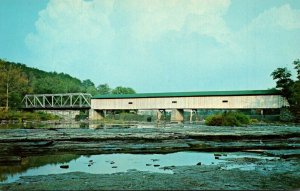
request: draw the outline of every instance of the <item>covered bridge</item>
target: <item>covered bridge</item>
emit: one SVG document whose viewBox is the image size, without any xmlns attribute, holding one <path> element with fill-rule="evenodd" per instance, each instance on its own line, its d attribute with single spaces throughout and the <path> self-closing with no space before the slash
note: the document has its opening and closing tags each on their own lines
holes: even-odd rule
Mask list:
<svg viewBox="0 0 300 191">
<path fill-rule="evenodd" d="M 282 97 L 280 91 L 276 90 L 247 90 L 243 91 L 216 91 L 194 92 L 182 92 L 160 93 L 151 93 L 129 94 L 103 95 L 96 95 L 91 98 L 91 104 L 90 119 L 102 119 L 106 110 L 157 110 L 159 118 L 162 111 L 168 110 L 172 110 L 171 121 L 183 121 L 183 111 L 186 110 L 194 111 L 198 109 L 259 109 L 263 110 L 274 109 L 278 109 L 288 105 L 286 99 Z"/>
</svg>

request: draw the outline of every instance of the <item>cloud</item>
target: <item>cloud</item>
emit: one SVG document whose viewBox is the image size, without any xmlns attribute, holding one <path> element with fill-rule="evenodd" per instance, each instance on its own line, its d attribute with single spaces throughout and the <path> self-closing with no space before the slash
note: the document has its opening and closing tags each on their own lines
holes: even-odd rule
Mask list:
<svg viewBox="0 0 300 191">
<path fill-rule="evenodd" d="M 131 31 L 133 36 L 142 41 L 150 41 L 155 40 L 169 31 L 184 31 L 188 33 L 195 32 L 213 37 L 222 42 L 221 35 L 218 31 L 228 31 L 221 16 L 225 14 L 230 4 L 230 0 L 204 0 L 200 1 L 196 0 L 153 0 L 150 4 L 148 0 L 130 0 L 121 2 L 121 8 L 127 10 L 131 18 Z"/>
<path fill-rule="evenodd" d="M 149 0 L 50 0 L 48 6 L 39 13 L 39 17 L 36 23 L 36 30 L 26 36 L 26 43 L 32 54 L 32 65 L 47 70 L 54 70 L 71 74 L 84 79 L 90 78 L 96 83 L 108 83 L 113 86 L 120 85 L 126 85 L 136 88 L 139 92 L 164 91 L 216 90 L 221 89 L 259 89 L 272 81 L 265 80 L 274 67 L 292 60 L 299 54 L 299 37 L 294 34 L 299 32 L 299 10 L 291 8 L 288 4 L 265 10 L 239 31 L 232 31 L 224 20 L 224 16 L 229 10 L 231 0 L 152 0 L 149 4 Z"/>
<path fill-rule="evenodd" d="M 278 67 L 288 67 L 293 60 L 294 59 L 299 58 L 300 46 L 300 37 L 299 33 L 300 25 L 300 9 L 292 9 L 289 4 L 285 4 L 278 7 L 273 7 L 262 12 L 249 23 L 239 31 L 233 33 L 235 44 L 239 45 L 238 52 L 234 55 L 238 55 L 234 60 L 241 64 L 247 66 L 245 72 L 252 75 L 250 79 L 258 82 L 257 87 L 261 84 L 271 87 L 274 83 L 271 78 L 267 78 L 274 69 Z M 266 79 L 264 80 L 258 80 L 260 79 Z"/>
<path fill-rule="evenodd" d="M 255 18 L 249 26 L 249 28 L 254 28 L 258 27 L 262 28 L 267 27 L 278 27 L 283 28 L 287 30 L 298 29 L 300 28 L 300 10 L 294 9 L 291 8 L 289 4 L 286 4 L 282 6 L 277 8 L 277 7 L 272 8 L 266 11 L 261 14 L 256 18 Z"/>
<path fill-rule="evenodd" d="M 215 39 L 220 42 L 224 41 L 222 35 L 229 33 L 224 22 L 221 17 L 226 11 L 230 3 L 230 0 L 204 0 L 200 1 L 190 0 L 153 0 L 150 4 L 148 0 L 105 0 L 95 0 L 91 1 L 77 0 L 50 0 L 48 6 L 39 13 L 39 17 L 35 24 L 37 30 L 28 34 L 25 41 L 27 45 L 33 54 L 33 61 L 36 66 L 43 69 L 65 71 L 74 74 L 74 71 L 70 71 L 70 67 L 74 70 L 89 72 L 87 68 L 95 68 L 103 71 L 118 70 L 118 68 L 136 66 L 134 62 L 125 63 L 121 62 L 130 54 L 143 55 L 144 59 L 138 56 L 132 56 L 130 57 L 135 63 L 152 59 L 147 57 L 147 44 L 158 42 L 163 37 L 170 32 L 179 32 L 183 35 L 188 35 L 192 33 L 198 33 Z"/>
<path fill-rule="evenodd" d="M 57 67 L 69 67 L 88 58 L 97 55 L 103 55 L 107 52 L 103 51 L 110 47 L 112 40 L 114 37 L 114 32 L 111 27 L 108 15 L 111 10 L 113 5 L 111 1 L 91 1 L 93 2 L 78 0 L 51 0 L 48 5 L 47 8 L 39 13 L 39 18 L 35 24 L 36 26 L 36 32 L 29 34 L 26 38 L 26 43 L 33 53 L 43 60 L 43 61 L 51 64 L 53 69 Z"/>
<path fill-rule="evenodd" d="M 299 44 L 300 36 L 295 36 L 294 31 L 300 30 L 300 10 L 296 9 L 292 9 L 288 3 L 279 7 L 274 7 L 264 11 L 255 18 L 247 25 L 240 31 L 235 34 L 236 38 L 236 42 L 241 45 L 241 48 L 246 52 L 252 52 L 251 54 L 255 55 L 264 54 L 270 52 L 276 49 L 280 49 L 286 45 L 291 47 L 295 42 Z M 291 51 L 282 50 L 279 54 L 283 54 Z M 257 51 L 256 54 L 253 50 Z M 269 49 L 268 52 L 265 51 Z"/>
</svg>

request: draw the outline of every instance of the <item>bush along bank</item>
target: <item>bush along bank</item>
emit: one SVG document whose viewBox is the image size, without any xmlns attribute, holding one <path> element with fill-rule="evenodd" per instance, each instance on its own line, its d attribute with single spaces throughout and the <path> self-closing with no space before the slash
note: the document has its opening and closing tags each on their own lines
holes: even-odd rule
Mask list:
<svg viewBox="0 0 300 191">
<path fill-rule="evenodd" d="M 244 114 L 239 112 L 224 112 L 224 113 L 212 115 L 207 117 L 205 121 L 205 124 L 211 126 L 242 126 L 249 125 L 250 123 L 250 118 Z"/>
<path fill-rule="evenodd" d="M 42 112 L 33 112 L 19 111 L 11 110 L 7 111 L 3 110 L 0 110 L 0 121 L 20 121 L 18 122 L 27 121 L 43 121 L 52 120 L 56 120 L 60 119 L 59 116 Z"/>
</svg>

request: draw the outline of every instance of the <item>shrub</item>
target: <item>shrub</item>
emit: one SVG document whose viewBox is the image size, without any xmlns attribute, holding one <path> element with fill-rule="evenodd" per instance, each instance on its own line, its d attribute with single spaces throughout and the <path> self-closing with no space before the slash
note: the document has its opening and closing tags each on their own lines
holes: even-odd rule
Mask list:
<svg viewBox="0 0 300 191">
<path fill-rule="evenodd" d="M 250 120 L 249 116 L 246 115 L 242 113 L 238 112 L 232 112 L 237 120 L 242 124 L 248 125 L 249 123 L 250 125 Z"/>
<path fill-rule="evenodd" d="M 23 114 L 23 118 L 26 120 L 31 121 L 35 120 L 39 120 L 39 119 L 38 115 L 35 114 L 31 112 L 24 112 Z"/>
<path fill-rule="evenodd" d="M 211 126 L 237 126 L 246 125 L 250 124 L 250 118 L 244 114 L 243 113 L 235 112 L 225 112 L 222 114 L 217 114 L 209 116 L 206 119 L 205 124 Z"/>
<path fill-rule="evenodd" d="M 241 126 L 241 122 L 237 119 L 237 116 L 233 113 L 226 113 L 222 115 L 223 124 L 221 125 L 226 126 Z"/>
<path fill-rule="evenodd" d="M 10 110 L 8 111 L 0 111 L 0 120 L 17 120 L 21 122 L 23 120 L 31 121 L 42 120 L 42 121 L 47 120 L 55 120 L 59 119 L 59 117 L 55 115 L 42 112 L 36 112 L 18 111 Z"/>
<path fill-rule="evenodd" d="M 257 119 L 250 119 L 250 123 L 253 124 L 258 123 L 260 121 Z"/>
<path fill-rule="evenodd" d="M 8 113 L 4 110 L 0 110 L 0 120 L 4 120 L 8 119 Z"/>
<path fill-rule="evenodd" d="M 223 123 L 222 115 L 220 114 L 216 114 L 218 115 L 212 115 L 207 117 L 205 123 L 210 126 L 221 126 Z"/>
</svg>

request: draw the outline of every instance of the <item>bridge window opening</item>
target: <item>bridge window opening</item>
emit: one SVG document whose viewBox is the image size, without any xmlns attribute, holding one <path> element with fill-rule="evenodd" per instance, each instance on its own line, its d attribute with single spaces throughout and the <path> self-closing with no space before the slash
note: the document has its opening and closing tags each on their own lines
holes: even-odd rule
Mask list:
<svg viewBox="0 0 300 191">
<path fill-rule="evenodd" d="M 133 102 L 128 102 L 128 104 L 133 104 Z"/>
<path fill-rule="evenodd" d="M 228 103 L 228 100 L 224 100 L 221 102 L 225 103 Z"/>
<path fill-rule="evenodd" d="M 177 101 L 172 101 L 172 103 L 177 103 Z"/>
</svg>

